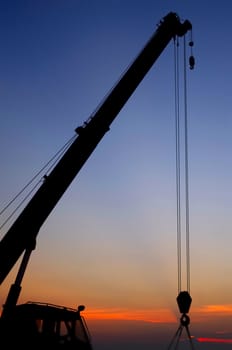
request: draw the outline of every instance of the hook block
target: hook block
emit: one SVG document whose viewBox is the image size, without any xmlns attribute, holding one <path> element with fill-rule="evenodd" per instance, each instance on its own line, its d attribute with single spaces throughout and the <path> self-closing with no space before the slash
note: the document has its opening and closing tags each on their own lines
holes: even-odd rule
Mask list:
<svg viewBox="0 0 232 350">
<path fill-rule="evenodd" d="M 192 299 L 190 295 L 187 291 L 181 291 L 177 297 L 177 303 L 181 314 L 187 314 L 189 311 L 191 305 Z"/>
</svg>

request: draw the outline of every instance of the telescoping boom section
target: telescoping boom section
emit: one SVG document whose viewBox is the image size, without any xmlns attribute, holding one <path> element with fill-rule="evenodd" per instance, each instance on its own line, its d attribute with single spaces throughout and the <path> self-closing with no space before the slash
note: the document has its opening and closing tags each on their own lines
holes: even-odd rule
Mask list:
<svg viewBox="0 0 232 350">
<path fill-rule="evenodd" d="M 177 15 L 171 12 L 162 19 L 153 35 L 122 77 L 95 113 L 89 119 L 84 125 L 76 129 L 78 136 L 56 166 L 46 178 L 43 183 L 34 196 L 18 217 L 0 242 L 0 284 L 2 283 L 16 262 L 24 251 L 34 245 L 38 233 L 41 227 L 62 196 L 105 134 L 109 129 L 111 124 L 120 111 L 172 38 L 178 36 L 182 36 L 192 27 L 190 22 L 186 20 L 182 23 Z"/>
<path fill-rule="evenodd" d="M 4 281 L 20 257 L 24 253 L 14 284 L 12 284 L 4 305 L 0 320 L 0 337 L 3 350 L 21 348 L 26 350 L 47 348 L 55 350 L 68 350 L 72 349 L 87 350 L 92 350 L 91 338 L 85 321 L 81 313 L 85 308 L 82 304 L 75 310 L 50 304 L 35 303 L 17 304 L 21 288 L 21 282 L 29 260 L 31 252 L 35 248 L 36 238 L 41 227 L 62 196 L 104 136 L 120 111 L 172 38 L 185 35 L 187 31 L 191 29 L 191 23 L 187 20 L 182 23 L 176 13 L 170 13 L 162 19 L 153 35 L 122 77 L 110 92 L 104 101 L 96 111 L 82 126 L 75 128 L 77 136 L 50 173 L 45 176 L 42 185 L 33 196 L 0 242 L 0 284 Z"/>
<path fill-rule="evenodd" d="M 185 35 L 191 28 L 191 23 L 187 20 L 181 22 L 177 14 L 171 12 L 162 19 L 157 27 L 155 32 L 118 82 L 110 92 L 107 97 L 94 114 L 81 126 L 76 129 L 77 137 L 57 164 L 45 179 L 41 186 L 15 221 L 0 242 L 0 284 L 4 281 L 7 276 L 23 252 L 34 247 L 36 238 L 41 227 L 62 196 L 101 140 L 120 111 L 173 37 Z"/>
</svg>

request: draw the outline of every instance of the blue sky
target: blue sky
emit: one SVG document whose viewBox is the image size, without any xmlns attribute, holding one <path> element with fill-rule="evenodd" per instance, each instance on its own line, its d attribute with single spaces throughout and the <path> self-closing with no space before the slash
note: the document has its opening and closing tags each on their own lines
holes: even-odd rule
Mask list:
<svg viewBox="0 0 232 350">
<path fill-rule="evenodd" d="M 137 0 L 63 1 L 35 1 L 2 1 L 0 5 L 1 53 L 0 59 L 1 81 L 0 87 L 1 97 L 0 159 L 1 165 L 0 198 L 2 208 L 32 177 L 74 134 L 74 129 L 88 118 L 149 39 L 161 19 L 170 11 L 177 12 L 181 19 L 189 19 L 193 25 L 195 69 L 188 72 L 189 164 L 191 276 L 191 290 L 194 311 L 192 317 L 193 330 L 201 337 L 206 322 L 209 327 L 207 337 L 214 337 L 217 331 L 224 331 L 231 336 L 232 299 L 231 229 L 231 146 L 231 80 L 232 45 L 231 6 L 229 1 L 213 1 Z M 90 309 L 130 310 L 132 314 L 140 310 L 167 310 L 179 320 L 175 301 L 177 290 L 175 163 L 174 96 L 174 73 L 173 44 L 171 42 L 113 123 L 111 128 L 67 191 L 42 228 L 24 280 L 21 301 L 35 299 L 67 304 L 83 303 Z M 14 276 L 14 270 L 2 286 L 3 296 Z M 210 314 L 213 320 L 220 320 L 216 326 L 205 316 Z M 167 337 L 169 341 L 178 322 Z M 97 340 L 101 332 L 95 327 Z M 129 344 L 135 345 L 129 336 Z M 138 350 L 144 346 L 138 342 Z M 223 305 L 227 313 L 221 312 Z"/>
</svg>

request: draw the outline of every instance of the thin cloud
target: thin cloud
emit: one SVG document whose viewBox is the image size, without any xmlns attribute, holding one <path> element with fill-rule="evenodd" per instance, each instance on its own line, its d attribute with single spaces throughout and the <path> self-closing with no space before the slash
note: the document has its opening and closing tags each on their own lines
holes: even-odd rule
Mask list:
<svg viewBox="0 0 232 350">
<path fill-rule="evenodd" d="M 194 312 L 198 313 L 207 314 L 231 314 L 232 316 L 232 304 L 213 304 L 209 305 L 204 305 L 198 308 L 194 308 Z"/>
<path fill-rule="evenodd" d="M 87 319 L 116 320 L 139 321 L 147 322 L 152 323 L 171 323 L 176 322 L 176 318 L 170 310 L 166 309 L 149 309 L 139 310 L 117 309 L 90 309 L 85 311 Z"/>
</svg>

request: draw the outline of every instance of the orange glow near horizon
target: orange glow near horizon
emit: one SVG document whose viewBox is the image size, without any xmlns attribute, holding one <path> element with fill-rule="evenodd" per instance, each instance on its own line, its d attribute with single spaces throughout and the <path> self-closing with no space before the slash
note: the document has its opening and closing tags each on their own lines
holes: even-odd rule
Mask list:
<svg viewBox="0 0 232 350">
<path fill-rule="evenodd" d="M 169 309 L 142 310 L 112 309 L 91 309 L 85 311 L 85 314 L 88 319 L 97 320 L 116 320 L 135 321 L 139 321 L 151 323 L 171 323 L 176 322 L 176 318 Z"/>
<path fill-rule="evenodd" d="M 232 304 L 221 304 L 219 305 L 213 304 L 211 305 L 205 305 L 195 308 L 193 308 L 192 313 L 195 317 L 195 321 L 200 322 L 202 321 L 202 319 L 207 317 L 211 319 L 211 318 L 216 317 L 225 317 L 232 316 Z"/>
<path fill-rule="evenodd" d="M 85 310 L 85 315 L 88 319 L 95 320 L 116 320 L 135 321 L 139 321 L 151 323 L 176 323 L 178 316 L 173 313 L 170 309 L 163 308 L 159 309 L 142 309 L 138 310 L 128 309 L 120 309 L 114 308 L 110 309 L 100 308 L 94 308 Z M 212 314 L 216 314 L 222 316 L 232 314 L 232 304 L 227 305 L 205 305 L 201 307 L 197 308 L 193 308 L 192 312 L 195 316 L 195 322 L 198 317 L 196 315 L 207 316 L 212 316 Z M 198 320 L 201 322 L 201 319 Z"/>
<path fill-rule="evenodd" d="M 228 314 L 232 314 L 232 304 L 227 304 L 223 305 L 203 305 L 205 306 L 198 308 L 200 309 L 196 309 L 196 311 L 206 313 L 217 313 Z"/>
</svg>

